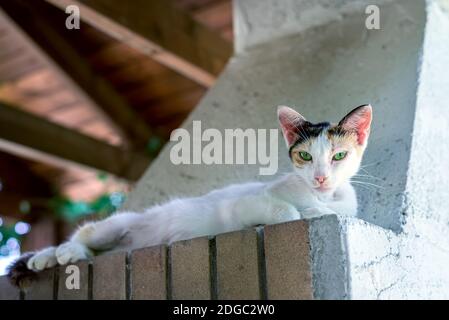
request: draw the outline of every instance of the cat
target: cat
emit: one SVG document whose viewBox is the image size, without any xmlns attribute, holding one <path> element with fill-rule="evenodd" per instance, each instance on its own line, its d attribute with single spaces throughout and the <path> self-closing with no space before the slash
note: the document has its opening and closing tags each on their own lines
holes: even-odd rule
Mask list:
<svg viewBox="0 0 449 320">
<path fill-rule="evenodd" d="M 293 172 L 268 183 L 256 182 L 230 185 L 199 197 L 176 199 L 160 205 L 156 205 L 141 212 L 123 212 L 117 213 L 101 221 L 88 223 L 79 228 L 68 241 L 57 247 L 50 247 L 37 252 L 25 255 L 11 266 L 9 273 L 13 282 L 20 281 L 20 272 L 39 271 L 59 264 L 63 265 L 92 257 L 97 254 L 110 251 L 127 250 L 162 244 L 203 236 L 209 236 L 244 229 L 258 225 L 275 224 L 300 219 L 307 219 L 332 214 L 357 216 L 357 203 L 355 191 L 349 181 L 358 171 L 369 137 L 372 118 L 372 106 L 364 105 L 354 109 L 337 124 L 325 122 L 313 124 L 293 109 L 283 106 L 278 107 L 278 119 L 293 167 Z"/>
</svg>

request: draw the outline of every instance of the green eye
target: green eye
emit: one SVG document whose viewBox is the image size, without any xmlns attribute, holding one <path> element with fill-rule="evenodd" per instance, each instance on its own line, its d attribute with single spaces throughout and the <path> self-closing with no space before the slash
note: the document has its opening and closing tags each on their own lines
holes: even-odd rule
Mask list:
<svg viewBox="0 0 449 320">
<path fill-rule="evenodd" d="M 347 153 L 345 150 L 344 152 L 340 152 L 335 154 L 333 158 L 334 161 L 340 161 L 344 159 L 347 155 Z"/>
<path fill-rule="evenodd" d="M 312 160 L 312 156 L 308 153 L 304 151 L 300 151 L 302 152 L 299 152 L 300 157 L 305 161 L 310 161 Z"/>
</svg>

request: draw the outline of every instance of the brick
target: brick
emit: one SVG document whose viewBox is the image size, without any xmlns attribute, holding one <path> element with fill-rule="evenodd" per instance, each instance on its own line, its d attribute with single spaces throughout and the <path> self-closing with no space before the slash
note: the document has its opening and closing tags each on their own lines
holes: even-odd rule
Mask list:
<svg viewBox="0 0 449 320">
<path fill-rule="evenodd" d="M 92 282 L 92 295 L 94 300 L 126 300 L 126 260 L 127 252 L 116 252 L 102 255 L 95 258 L 93 263 Z"/>
<path fill-rule="evenodd" d="M 277 225 L 273 225 L 265 227 L 264 232 L 264 240 L 268 299 L 293 299 L 297 300 L 304 299 L 313 299 L 311 267 L 310 265 L 309 224 L 305 221 L 294 221 Z"/>
<path fill-rule="evenodd" d="M 89 284 L 88 273 L 89 265 L 88 261 L 82 261 L 75 264 L 71 264 L 64 266 L 59 266 L 58 296 L 58 300 L 87 300 L 89 295 Z M 67 268 L 72 266 L 78 267 L 79 273 L 79 289 L 69 289 L 66 283 L 68 279 L 70 285 L 74 274 L 74 272 Z"/>
<path fill-rule="evenodd" d="M 167 276 L 166 255 L 167 250 L 165 246 L 158 246 L 133 251 L 131 255 L 131 298 L 135 300 L 144 300 L 148 299 L 155 300 L 165 300 L 167 297 L 167 289 L 166 280 Z"/>
<path fill-rule="evenodd" d="M 216 260 L 217 266 L 217 281 L 218 299 L 261 299 L 258 266 L 257 234 L 255 230 L 245 230 L 216 236 L 217 256 Z"/>
<path fill-rule="evenodd" d="M 0 300 L 19 300 L 20 298 L 20 290 L 17 288 L 10 284 L 9 279 L 5 276 L 1 276 L 0 279 Z"/>
<path fill-rule="evenodd" d="M 210 267 L 209 246 L 209 242 L 208 238 L 200 238 L 191 240 L 178 242 L 173 244 L 170 251 L 171 257 L 171 269 L 172 299 L 192 299 L 196 300 L 207 299 L 211 299 Z"/>
<path fill-rule="evenodd" d="M 57 268 L 52 268 L 39 272 L 36 280 L 31 283 L 30 286 L 24 289 L 25 294 L 24 296 L 25 300 L 54 300 L 54 290 L 55 272 L 57 272 Z"/>
</svg>

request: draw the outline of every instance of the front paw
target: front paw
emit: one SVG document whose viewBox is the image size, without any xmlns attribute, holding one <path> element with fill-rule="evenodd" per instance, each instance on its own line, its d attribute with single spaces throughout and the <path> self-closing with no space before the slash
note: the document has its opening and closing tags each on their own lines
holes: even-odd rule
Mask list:
<svg viewBox="0 0 449 320">
<path fill-rule="evenodd" d="M 301 211 L 301 217 L 307 219 L 318 217 L 320 217 L 324 215 L 337 214 L 336 212 L 326 207 L 311 207 L 313 208 L 308 208 Z"/>
<path fill-rule="evenodd" d="M 27 268 L 31 270 L 37 271 L 41 271 L 47 268 L 49 268 L 54 267 L 57 263 L 57 261 L 55 255 L 55 247 L 50 247 L 40 251 L 35 254 L 28 260 L 27 264 Z"/>
<path fill-rule="evenodd" d="M 274 211 L 272 215 L 272 220 L 274 221 L 270 221 L 270 224 L 275 224 L 280 223 L 287 222 L 300 219 L 301 217 L 300 213 L 297 210 L 294 206 L 290 205 L 284 205 L 276 208 L 274 208 Z"/>
<path fill-rule="evenodd" d="M 84 245 L 80 243 L 76 242 L 68 242 L 59 246 L 56 250 L 56 259 L 60 265 L 64 265 L 68 263 L 74 263 L 80 260 L 88 259 L 92 255 L 89 249 Z"/>
</svg>

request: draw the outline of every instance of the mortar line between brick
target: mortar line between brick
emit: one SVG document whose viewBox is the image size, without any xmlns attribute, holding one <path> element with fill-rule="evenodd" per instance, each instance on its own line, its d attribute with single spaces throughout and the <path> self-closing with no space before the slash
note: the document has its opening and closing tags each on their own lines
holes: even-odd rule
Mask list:
<svg viewBox="0 0 449 320">
<path fill-rule="evenodd" d="M 171 250 L 171 246 L 167 245 L 166 248 L 166 299 L 168 300 L 172 300 L 172 277 Z"/>
<path fill-rule="evenodd" d="M 257 246 L 258 266 L 259 282 L 260 294 L 260 298 L 263 300 L 267 300 L 268 295 L 267 288 L 267 280 L 266 269 L 265 256 L 264 235 L 264 227 L 256 229 L 257 235 Z"/>
<path fill-rule="evenodd" d="M 90 261 L 88 263 L 88 294 L 87 299 L 89 300 L 93 300 L 93 263 L 94 262 Z"/>
<path fill-rule="evenodd" d="M 59 276 L 60 268 L 63 268 L 61 267 L 55 267 L 53 270 L 53 300 L 58 300 L 58 292 L 59 280 Z"/>
<path fill-rule="evenodd" d="M 210 294 L 211 300 L 217 300 L 218 298 L 217 277 L 217 260 L 216 262 L 217 256 L 216 243 L 216 239 L 217 238 L 213 237 L 209 239 L 209 259 L 210 281 Z"/>
<path fill-rule="evenodd" d="M 131 300 L 132 298 L 132 290 L 131 285 L 132 287 L 131 278 L 131 267 L 132 269 L 131 260 L 131 252 L 127 251 L 129 252 L 126 252 L 125 261 L 125 299 L 127 300 Z"/>
</svg>

